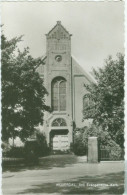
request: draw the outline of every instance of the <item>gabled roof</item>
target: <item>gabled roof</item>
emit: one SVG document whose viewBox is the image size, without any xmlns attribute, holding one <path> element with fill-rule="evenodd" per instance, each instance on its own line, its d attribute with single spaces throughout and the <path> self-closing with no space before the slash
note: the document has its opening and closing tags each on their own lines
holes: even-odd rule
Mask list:
<svg viewBox="0 0 127 195">
<path fill-rule="evenodd" d="M 61 21 L 57 21 L 57 24 L 50 30 L 48 34 L 46 34 L 47 38 L 62 39 L 63 37 L 63 39 L 67 38 L 71 38 L 69 37 L 73 35 L 72 34 L 68 34 L 70 33 L 65 29 L 61 23 Z"/>
<path fill-rule="evenodd" d="M 91 73 L 85 71 L 79 64 L 75 58 L 76 57 L 72 56 L 72 60 L 73 72 L 73 76 L 83 76 L 90 82 L 96 83 L 96 81 L 92 74 L 89 74 Z M 44 65 L 46 64 L 46 60 L 47 58 L 46 54 L 41 57 L 42 63 L 42 65 L 40 65 L 37 67 L 36 68 L 38 72 L 42 75 L 44 74 Z"/>
<path fill-rule="evenodd" d="M 80 75 L 78 76 L 83 75 L 84 75 L 89 82 L 97 83 L 96 82 L 96 81 L 94 77 L 89 73 L 84 70 L 79 64 L 75 58 L 76 57 L 72 56 L 72 61 L 73 71 L 74 69 L 73 75 L 78 75 L 76 76 Z"/>
</svg>

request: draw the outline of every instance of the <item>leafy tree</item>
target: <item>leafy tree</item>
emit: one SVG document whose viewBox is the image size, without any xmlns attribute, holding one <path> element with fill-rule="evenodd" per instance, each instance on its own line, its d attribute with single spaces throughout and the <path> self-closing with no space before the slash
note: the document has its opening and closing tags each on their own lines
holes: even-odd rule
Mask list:
<svg viewBox="0 0 127 195">
<path fill-rule="evenodd" d="M 117 60 L 113 60 L 111 56 L 105 61 L 105 65 L 104 68 L 100 68 L 98 71 L 94 70 L 93 71 L 95 76 L 96 82 L 91 84 L 92 85 L 85 85 L 86 89 L 87 88 L 88 92 L 86 96 L 92 103 L 86 106 L 83 111 L 84 115 L 84 119 L 93 118 L 93 123 L 102 127 L 104 131 L 108 131 L 112 139 L 122 147 L 123 147 L 124 139 L 124 57 L 121 53 L 117 55 Z"/>
<path fill-rule="evenodd" d="M 83 155 L 87 154 L 88 146 L 88 138 L 92 136 L 98 137 L 99 148 L 109 149 L 109 153 L 110 159 L 114 160 L 117 159 L 121 159 L 122 155 L 121 157 L 123 151 L 119 145 L 114 141 L 112 139 L 108 132 L 109 131 L 103 131 L 102 127 L 100 125 L 99 127 L 94 124 L 91 124 L 89 127 L 77 128 L 74 130 L 74 141 L 73 150 L 76 155 Z"/>
<path fill-rule="evenodd" d="M 43 124 L 43 119 L 44 111 L 49 109 L 45 104 L 45 96 L 47 92 L 43 84 L 43 80 L 40 76 L 36 69 L 42 62 L 41 58 L 36 59 L 32 58 L 29 52 L 29 48 L 27 48 L 22 52 L 17 48 L 17 44 L 21 41 L 22 37 L 14 38 L 8 41 L 6 37 L 2 33 L 1 42 L 1 49 L 2 61 L 1 59 L 2 65 L 2 140 L 8 140 L 8 138 L 14 138 L 18 136 L 24 141 L 28 137 L 33 134 L 35 130 L 39 123 Z"/>
</svg>

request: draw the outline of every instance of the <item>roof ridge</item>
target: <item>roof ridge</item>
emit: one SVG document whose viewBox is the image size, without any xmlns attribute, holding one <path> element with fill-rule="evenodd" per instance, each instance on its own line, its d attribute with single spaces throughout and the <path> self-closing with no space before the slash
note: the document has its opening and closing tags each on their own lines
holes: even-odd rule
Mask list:
<svg viewBox="0 0 127 195">
<path fill-rule="evenodd" d="M 71 36 L 72 34 L 69 33 L 69 31 L 67 31 L 65 27 L 61 24 L 61 21 L 57 21 L 56 25 L 45 35 L 49 35 L 56 27 L 56 26 L 60 25 L 65 31 L 67 33 Z"/>
<path fill-rule="evenodd" d="M 57 25 L 56 23 L 56 25 L 45 35 L 49 35 L 51 32 L 52 31 L 54 30 Z"/>
</svg>

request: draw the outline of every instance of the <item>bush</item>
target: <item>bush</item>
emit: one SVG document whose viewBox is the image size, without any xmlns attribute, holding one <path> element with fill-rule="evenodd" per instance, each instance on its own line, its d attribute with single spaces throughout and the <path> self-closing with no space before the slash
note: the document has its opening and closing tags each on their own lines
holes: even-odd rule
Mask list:
<svg viewBox="0 0 127 195">
<path fill-rule="evenodd" d="M 109 150 L 109 156 L 110 160 L 121 160 L 122 152 L 122 150 L 119 145 L 112 140 L 110 139 L 109 141 L 108 139 L 106 145 L 102 145 L 102 144 L 101 142 L 100 147 L 105 149 Z"/>
<path fill-rule="evenodd" d="M 2 142 L 1 146 L 2 150 L 2 156 L 5 157 L 7 152 L 10 151 L 11 147 L 10 146 L 7 142 Z"/>
<path fill-rule="evenodd" d="M 38 131 L 36 134 L 36 140 L 32 141 L 33 140 L 29 141 L 26 141 L 25 146 L 25 158 L 26 162 L 31 163 L 33 163 L 38 162 L 38 158 L 44 156 L 45 156 L 49 154 L 49 147 L 48 149 L 46 138 L 44 134 Z"/>
<path fill-rule="evenodd" d="M 26 163 L 33 163 L 38 162 L 39 154 L 39 146 L 37 142 L 38 141 L 26 141 L 24 149 L 25 152 L 24 155 Z"/>
<path fill-rule="evenodd" d="M 86 155 L 87 153 L 87 144 L 84 142 L 83 137 L 83 132 L 81 131 L 82 132 L 78 131 L 80 132 L 75 131 L 74 136 L 73 150 L 74 154 L 78 155 L 79 156 Z"/>
<path fill-rule="evenodd" d="M 110 152 L 110 159 L 112 160 L 119 159 L 121 158 L 122 150 L 120 146 L 114 141 L 111 138 L 111 137 L 107 131 L 103 131 L 101 127 L 98 127 L 93 124 L 89 127 L 87 127 L 79 128 L 75 129 L 74 134 L 74 145 L 73 150 L 76 155 L 85 155 L 87 154 L 88 138 L 92 136 L 94 136 L 98 137 L 99 147 L 102 148 L 102 147 L 109 150 Z"/>
<path fill-rule="evenodd" d="M 7 157 L 18 158 L 24 158 L 24 147 L 11 147 L 10 150 L 6 151 L 7 152 L 2 151 L 2 153 L 3 157 Z"/>
<path fill-rule="evenodd" d="M 79 140 L 76 140 L 75 144 L 74 142 L 73 150 L 75 154 L 79 156 L 86 155 L 86 151 L 87 153 L 86 149 L 87 150 L 85 145 Z"/>
<path fill-rule="evenodd" d="M 50 151 L 50 150 L 47 144 L 46 138 L 44 134 L 40 132 L 37 132 L 36 136 L 37 142 L 39 149 L 38 153 L 41 158 L 41 156 L 45 156 L 49 155 Z"/>
<path fill-rule="evenodd" d="M 9 157 L 20 158 L 24 158 L 28 160 L 28 158 L 31 159 L 36 159 L 40 157 L 45 156 L 49 154 L 49 148 L 48 148 L 45 135 L 43 133 L 37 132 L 36 137 L 36 139 L 28 141 L 26 141 L 24 147 L 10 147 L 9 144 L 3 143 L 2 145 L 2 149 L 3 157 Z"/>
</svg>

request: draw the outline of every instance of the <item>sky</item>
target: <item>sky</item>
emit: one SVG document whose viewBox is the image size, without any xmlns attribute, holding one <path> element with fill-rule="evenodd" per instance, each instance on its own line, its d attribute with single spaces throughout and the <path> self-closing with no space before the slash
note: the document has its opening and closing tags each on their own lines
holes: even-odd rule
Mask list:
<svg viewBox="0 0 127 195">
<path fill-rule="evenodd" d="M 118 1 L 120 2 L 2 2 L 2 21 L 4 34 L 10 39 L 16 36 L 24 35 L 23 40 L 24 41 L 19 44 L 19 48 L 22 49 L 27 46 L 30 48 L 30 52 L 33 57 L 39 57 L 44 55 L 46 51 L 46 34 L 56 25 L 56 21 L 61 21 L 62 25 L 67 29 L 72 36 L 71 45 L 72 47 L 71 52 L 77 61 L 86 71 L 91 72 L 92 68 L 104 67 L 104 60 L 111 54 L 115 59 L 117 53 L 120 52 L 124 53 L 124 2 Z"/>
</svg>

